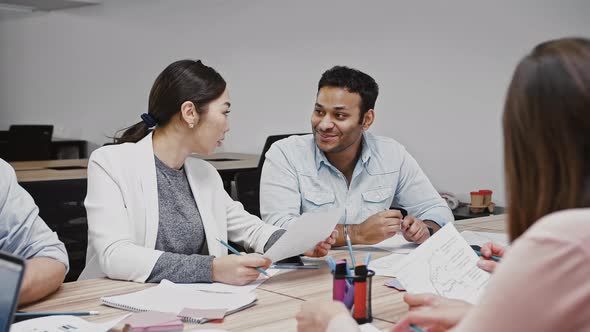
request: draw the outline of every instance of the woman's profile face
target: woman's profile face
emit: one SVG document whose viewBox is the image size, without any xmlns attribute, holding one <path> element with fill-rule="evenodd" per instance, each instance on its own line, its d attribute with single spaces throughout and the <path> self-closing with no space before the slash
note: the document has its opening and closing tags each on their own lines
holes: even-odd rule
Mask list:
<svg viewBox="0 0 590 332">
<path fill-rule="evenodd" d="M 203 155 L 209 155 L 213 153 L 218 146 L 221 146 L 226 134 L 229 130 L 229 124 L 228 117 L 230 110 L 231 102 L 230 104 L 228 89 L 226 88 L 222 94 L 216 99 L 209 103 L 206 109 L 200 114 L 199 119 L 194 128 L 196 148 L 194 152 Z"/>
</svg>

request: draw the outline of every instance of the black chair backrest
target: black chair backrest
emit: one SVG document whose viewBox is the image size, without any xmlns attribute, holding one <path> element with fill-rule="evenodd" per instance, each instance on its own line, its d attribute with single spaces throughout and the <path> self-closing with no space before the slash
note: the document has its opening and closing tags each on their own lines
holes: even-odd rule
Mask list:
<svg viewBox="0 0 590 332">
<path fill-rule="evenodd" d="M 274 135 L 268 136 L 265 142 L 259 161 L 258 166 L 258 170 L 261 171 L 265 160 L 265 155 L 272 145 L 274 143 L 279 140 L 295 135 L 306 135 L 310 133 L 295 133 L 293 134 L 288 134 Z"/>
<path fill-rule="evenodd" d="M 292 134 L 272 135 L 267 137 L 258 165 L 256 170 L 235 173 L 234 180 L 236 188 L 237 199 L 242 203 L 246 211 L 256 216 L 260 217 L 259 202 L 260 178 L 263 164 L 264 164 L 266 152 L 270 149 L 271 145 L 277 141 L 293 135 L 307 135 L 303 133 L 299 134 Z"/>
<path fill-rule="evenodd" d="M 51 142 L 53 130 L 53 125 L 12 125 L 9 129 L 8 137 L 7 156 L 10 161 L 46 160 L 52 159 L 51 146 Z"/>
</svg>

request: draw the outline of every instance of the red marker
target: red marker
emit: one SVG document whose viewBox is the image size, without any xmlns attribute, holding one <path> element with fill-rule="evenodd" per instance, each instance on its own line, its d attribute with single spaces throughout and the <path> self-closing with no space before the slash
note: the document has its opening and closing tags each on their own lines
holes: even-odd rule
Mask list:
<svg viewBox="0 0 590 332">
<path fill-rule="evenodd" d="M 355 293 L 354 294 L 354 303 L 353 316 L 357 322 L 357 323 L 362 324 L 368 322 L 367 315 L 367 277 L 368 271 L 366 266 L 358 264 L 355 268 L 355 273 L 356 277 L 354 280 Z"/>
</svg>

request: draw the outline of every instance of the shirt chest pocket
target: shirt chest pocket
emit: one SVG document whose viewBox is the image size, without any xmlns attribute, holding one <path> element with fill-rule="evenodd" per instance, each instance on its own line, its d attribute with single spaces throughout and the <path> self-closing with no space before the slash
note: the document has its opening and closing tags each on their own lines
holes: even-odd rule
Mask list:
<svg viewBox="0 0 590 332">
<path fill-rule="evenodd" d="M 302 212 L 307 212 L 317 210 L 322 210 L 330 208 L 334 206 L 335 196 L 333 192 L 328 192 L 311 191 L 307 192 L 304 192 L 302 203 Z"/>
<path fill-rule="evenodd" d="M 392 201 L 393 189 L 384 188 L 367 191 L 362 193 L 362 217 L 364 221 L 369 217 L 381 211 L 385 210 L 389 208 Z"/>
</svg>

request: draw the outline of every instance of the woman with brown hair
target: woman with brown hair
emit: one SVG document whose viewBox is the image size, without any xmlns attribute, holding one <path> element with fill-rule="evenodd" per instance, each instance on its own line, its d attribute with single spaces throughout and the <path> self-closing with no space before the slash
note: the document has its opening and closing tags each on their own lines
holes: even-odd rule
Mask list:
<svg viewBox="0 0 590 332">
<path fill-rule="evenodd" d="M 410 324 L 431 331 L 590 331 L 590 315 L 587 310 L 590 306 L 590 246 L 590 181 L 590 40 L 578 38 L 565 38 L 540 44 L 520 62 L 516 69 L 508 91 L 503 118 L 506 183 L 508 195 L 508 229 L 513 245 L 497 268 L 480 303 L 474 306 L 428 294 L 406 295 L 404 299 L 410 306 L 410 310 L 391 331 L 411 331 Z M 300 316 L 300 327 L 313 321 L 318 322 L 321 314 L 308 312 L 310 305 Z M 330 315 L 348 319 L 349 315 L 341 309 L 332 311 Z M 336 317 L 330 324 L 338 325 Z"/>
</svg>

